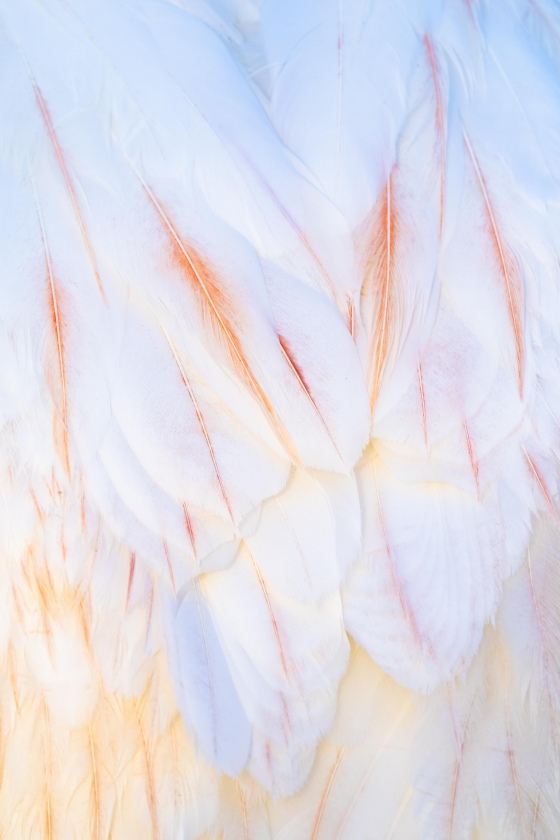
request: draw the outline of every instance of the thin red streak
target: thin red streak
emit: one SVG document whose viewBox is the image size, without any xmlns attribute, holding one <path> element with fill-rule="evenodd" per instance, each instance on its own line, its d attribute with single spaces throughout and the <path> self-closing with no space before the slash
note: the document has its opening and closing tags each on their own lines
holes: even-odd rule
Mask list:
<svg viewBox="0 0 560 840">
<path fill-rule="evenodd" d="M 512 779 L 514 785 L 516 801 L 518 809 L 521 826 L 525 837 L 527 837 L 527 833 L 523 811 L 519 781 L 515 762 L 514 751 L 511 742 L 511 728 L 509 716 L 509 706 L 506 694 L 505 705 L 506 731 L 507 743 L 507 751 Z"/>
<path fill-rule="evenodd" d="M 523 450 L 529 466 L 536 479 L 548 507 L 554 520 L 558 522 L 558 515 L 552 499 L 545 482 L 544 478 L 534 462 L 523 446 Z"/>
<path fill-rule="evenodd" d="M 354 302 L 350 296 L 348 299 L 348 321 L 349 331 L 353 339 L 355 339 L 355 309 Z"/>
<path fill-rule="evenodd" d="M 234 518 L 230 504 L 218 465 L 217 460 L 211 440 L 205 424 L 204 419 L 188 377 L 179 357 L 176 349 L 165 329 L 161 327 L 167 340 L 176 363 L 183 383 L 186 388 L 194 408 L 198 423 L 205 440 L 219 486 L 223 501 L 226 506 L 232 524 L 234 524 Z"/>
<path fill-rule="evenodd" d="M 424 440 L 426 447 L 428 446 L 427 421 L 427 415 L 423 376 L 422 365 L 420 362 L 417 371 L 421 404 L 422 420 L 422 424 Z"/>
<path fill-rule="evenodd" d="M 327 283 L 331 294 L 334 300 L 335 295 L 334 286 L 330 277 L 320 260 L 295 220 L 280 201 L 270 186 L 263 178 L 251 159 L 244 154 L 242 149 L 238 148 L 237 150 L 255 174 L 262 185 L 270 195 L 280 212 L 297 234 L 304 246 L 319 268 Z M 144 111 L 130 89 L 128 88 L 124 79 L 110 60 L 108 56 L 95 41 L 91 33 L 82 20 L 76 13 L 74 9 L 67 7 L 70 12 L 79 22 L 91 42 L 103 57 L 104 61 L 109 63 L 114 73 L 118 76 L 137 106 L 141 114 L 145 117 Z M 180 89 L 182 94 L 201 120 L 206 124 L 234 165 L 239 169 L 228 147 L 223 141 L 220 135 L 181 87 Z M 146 190 L 148 189 L 136 171 L 135 173 Z"/>
<path fill-rule="evenodd" d="M 452 786 L 450 807 L 448 829 L 448 840 L 452 840 L 455 817 L 455 813 L 459 783 L 468 729 L 474 703 L 474 700 L 470 706 L 464 729 L 460 740 L 459 749 L 459 753 L 455 761 L 455 767 Z M 451 708 L 452 717 L 454 721 L 453 711 Z"/>
<path fill-rule="evenodd" d="M 99 274 L 93 250 L 78 203 L 61 147 L 58 140 L 46 102 L 33 76 L 30 77 L 36 99 L 51 142 L 69 194 L 89 260 L 98 288 L 104 302 L 107 302 Z"/>
<path fill-rule="evenodd" d="M 255 560 L 250 552 L 248 552 L 254 568 L 264 597 L 276 640 L 280 656 L 283 672 L 287 679 L 288 677 L 288 672 L 286 660 L 283 649 L 278 625 L 270 599 L 270 597 L 266 585 L 259 568 Z"/>
<path fill-rule="evenodd" d="M 387 333 L 388 323 L 389 300 L 391 284 L 393 263 L 393 255 L 394 225 L 392 209 L 392 200 L 391 177 L 387 179 L 386 192 L 386 246 L 387 250 L 382 295 L 382 314 L 380 326 L 379 343 L 379 351 L 376 355 L 375 382 L 375 395 L 377 395 L 381 373 L 384 364 L 387 351 L 388 339 Z"/>
<path fill-rule="evenodd" d="M 275 500 L 280 510 L 294 543 L 301 562 L 302 569 L 305 576 L 307 586 L 310 593 L 313 593 L 313 587 L 310 576 L 308 567 L 305 556 L 296 532 L 278 495 Z"/>
<path fill-rule="evenodd" d="M 186 503 L 187 502 L 183 502 L 182 504 L 186 528 L 189 538 L 191 546 L 195 559 L 198 559 L 196 550 L 194 533 L 191 520 Z"/>
<path fill-rule="evenodd" d="M 492 206 L 484 177 L 466 132 L 464 131 L 465 142 L 479 184 L 491 229 L 491 234 L 498 256 L 502 275 L 506 289 L 510 319 L 515 341 L 519 390 L 520 397 L 522 397 L 523 383 L 524 361 L 523 327 L 521 314 L 518 310 L 521 302 L 516 300 L 517 295 L 521 296 L 523 290 L 513 288 L 512 272 L 518 274 L 515 266 L 509 266 L 499 232 L 498 226 Z M 516 281 L 521 286 L 521 279 L 517 275 Z"/>
<path fill-rule="evenodd" d="M 318 418 L 342 463 L 344 464 L 344 460 L 342 456 L 327 424 L 323 417 L 311 392 L 307 384 L 302 370 L 297 363 L 292 353 L 285 338 L 279 334 L 278 339 L 282 353 L 287 363 L 302 389 L 311 403 Z"/>
<path fill-rule="evenodd" d="M 316 840 L 323 817 L 326 804 L 328 798 L 342 759 L 346 749 L 343 747 L 338 750 L 337 756 L 332 768 L 320 801 L 311 836 L 311 840 Z"/>
<path fill-rule="evenodd" d="M 42 214 L 37 193 L 33 182 L 34 198 L 39 222 L 49 284 L 49 297 L 52 325 L 55 333 L 60 382 L 62 397 L 61 413 L 63 445 L 63 463 L 68 476 L 70 473 L 67 424 L 67 402 L 66 377 L 64 355 L 64 344 L 58 298 L 58 293 L 53 271 L 51 257 L 46 236 Z"/>
<path fill-rule="evenodd" d="M 190 279 L 194 278 L 198 287 L 225 337 L 228 345 L 241 370 L 241 376 L 250 387 L 275 427 L 294 463 L 299 463 L 299 459 L 287 432 L 277 415 L 265 392 L 253 374 L 242 350 L 242 346 L 233 328 L 228 322 L 227 317 L 221 313 L 215 298 L 224 297 L 217 284 L 212 285 L 212 272 L 201 257 L 192 248 L 192 254 L 189 252 L 161 204 L 137 171 L 132 169 L 170 236 L 173 249 L 184 271 L 185 267 Z"/>
<path fill-rule="evenodd" d="M 366 321 L 370 318 L 368 326 L 369 335 L 368 358 L 368 388 L 370 395 L 370 409 L 374 410 L 379 394 L 382 377 L 390 350 L 392 336 L 395 332 L 394 318 L 398 276 L 395 270 L 395 246 L 398 234 L 397 215 L 394 204 L 393 189 L 394 169 L 387 179 L 385 186 L 379 196 L 367 222 L 371 227 L 366 252 L 365 276 L 361 291 L 361 302 Z M 370 312 L 374 317 L 371 322 Z"/>
<path fill-rule="evenodd" d="M 78 600 L 78 609 L 80 620 L 80 624 L 82 631 L 83 636 L 86 647 L 90 647 L 90 635 L 88 627 L 88 620 L 86 615 L 85 594 Z"/>
<path fill-rule="evenodd" d="M 130 556 L 130 561 L 128 583 L 127 589 L 126 604 L 126 609 L 128 610 L 129 603 L 134 576 L 136 561 L 136 557 L 134 551 Z"/>
<path fill-rule="evenodd" d="M 255 391 L 259 392 L 259 388 L 238 346 L 238 342 L 216 305 L 209 288 L 197 266 L 182 241 L 165 211 L 149 187 L 136 173 L 149 199 L 156 210 L 177 248 L 189 267 L 192 274 L 195 278 L 213 314 L 224 333 L 232 350 L 249 382 L 253 385 Z"/>
<path fill-rule="evenodd" d="M 480 497 L 479 478 L 479 468 L 478 463 L 474 456 L 472 442 L 468 426 L 466 421 L 464 421 L 463 426 L 465 434 L 466 442 L 470 464 L 474 476 L 477 492 L 477 496 Z"/>
<path fill-rule="evenodd" d="M 166 540 L 162 540 L 163 544 L 164 554 L 165 554 L 166 562 L 174 594 L 176 593 L 176 588 L 174 575 L 171 560 L 169 553 L 168 546 Z"/>
<path fill-rule="evenodd" d="M 61 528 L 60 542 L 61 550 L 61 554 L 63 562 L 64 563 L 66 563 L 66 556 L 67 558 L 66 549 L 66 545 L 64 537 L 64 530 L 62 526 Z"/>
<path fill-rule="evenodd" d="M 37 500 L 36 495 L 33 489 L 30 484 L 29 489 L 33 504 L 40 522 L 43 523 L 44 517 Z"/>
<path fill-rule="evenodd" d="M 50 623 L 48 609 L 46 596 L 43 585 L 39 579 L 37 579 L 37 588 L 42 609 L 42 615 L 43 625 L 47 643 L 47 648 L 50 661 L 54 666 L 54 661 L 51 626 Z"/>
</svg>

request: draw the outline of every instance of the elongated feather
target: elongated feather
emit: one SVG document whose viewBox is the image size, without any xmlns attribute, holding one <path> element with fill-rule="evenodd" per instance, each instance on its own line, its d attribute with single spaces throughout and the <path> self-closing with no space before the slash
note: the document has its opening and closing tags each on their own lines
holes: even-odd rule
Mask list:
<svg viewBox="0 0 560 840">
<path fill-rule="evenodd" d="M 175 605 L 168 599 L 163 608 L 169 613 L 166 631 L 172 677 L 175 683 L 179 702 L 200 746 L 208 760 L 230 775 L 237 775 L 243 768 L 247 760 L 251 741 L 251 730 L 240 702 L 210 614 L 202 594 L 194 583 L 184 595 L 179 605 Z"/>
<path fill-rule="evenodd" d="M 256 2 L 252 0 L 22 1 L 0 5 L 0 114 L 0 642 L 0 835 L 23 837 L 351 840 L 378 836 L 400 840 L 555 838 L 558 824 L 558 459 L 560 455 L 558 269 L 560 256 L 557 13 L 547 0 L 481 2 Z"/>
<path fill-rule="evenodd" d="M 524 367 L 522 308 L 522 283 L 518 268 L 514 259 L 507 251 L 503 243 L 484 177 L 468 137 L 465 133 L 465 142 L 483 198 L 493 243 L 499 264 L 499 270 L 505 287 L 507 304 L 514 340 L 518 379 L 520 395 L 522 396 Z"/>
</svg>

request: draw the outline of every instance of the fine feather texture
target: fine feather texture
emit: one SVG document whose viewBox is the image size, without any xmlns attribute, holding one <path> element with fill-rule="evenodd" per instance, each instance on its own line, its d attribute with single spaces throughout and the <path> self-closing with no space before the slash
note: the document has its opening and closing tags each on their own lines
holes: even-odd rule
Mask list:
<svg viewBox="0 0 560 840">
<path fill-rule="evenodd" d="M 172 603 L 164 604 L 163 612 L 170 614 L 165 634 L 170 646 L 168 652 L 172 673 L 176 681 L 176 694 L 184 706 L 182 710 L 185 721 L 190 723 L 208 760 L 231 776 L 237 775 L 246 763 L 249 750 L 251 730 L 236 692 L 207 605 L 195 581 L 183 596 L 178 607 Z"/>
<path fill-rule="evenodd" d="M 560 623 L 558 469 L 560 454 L 559 186 L 560 16 L 549 0 L 489 2 L 202 0 L 4 0 L 0 7 L 0 300 L 0 595 L 0 835 L 13 838 L 156 838 L 160 840 L 555 839 L 560 829 Z"/>
</svg>

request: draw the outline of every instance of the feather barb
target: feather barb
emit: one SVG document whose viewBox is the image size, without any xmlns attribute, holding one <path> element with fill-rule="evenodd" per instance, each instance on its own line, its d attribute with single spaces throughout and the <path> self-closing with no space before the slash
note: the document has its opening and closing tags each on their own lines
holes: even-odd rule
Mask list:
<svg viewBox="0 0 560 840">
<path fill-rule="evenodd" d="M 464 140 L 475 174 L 483 200 L 488 221 L 491 240 L 497 259 L 507 298 L 509 317 L 515 345 L 518 387 L 521 398 L 523 390 L 524 360 L 523 312 L 523 296 L 522 281 L 518 266 L 515 260 L 508 250 L 500 232 L 497 216 L 494 210 L 483 173 L 466 131 L 464 131 Z"/>
</svg>

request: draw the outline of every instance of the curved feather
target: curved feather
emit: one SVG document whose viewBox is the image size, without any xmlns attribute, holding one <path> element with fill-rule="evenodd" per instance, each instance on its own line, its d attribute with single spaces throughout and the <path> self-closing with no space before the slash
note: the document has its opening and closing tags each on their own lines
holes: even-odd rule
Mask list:
<svg viewBox="0 0 560 840">
<path fill-rule="evenodd" d="M 410 0 L 286 3 L 218 0 L 114 2 L 0 1 L 0 151 L 0 595 L 4 608 L 0 616 L 0 835 L 32 837 L 355 839 L 373 834 L 397 840 L 554 837 L 558 826 L 558 459 L 560 452 L 559 212 L 557 12 L 547 0 L 493 4 Z"/>
</svg>

